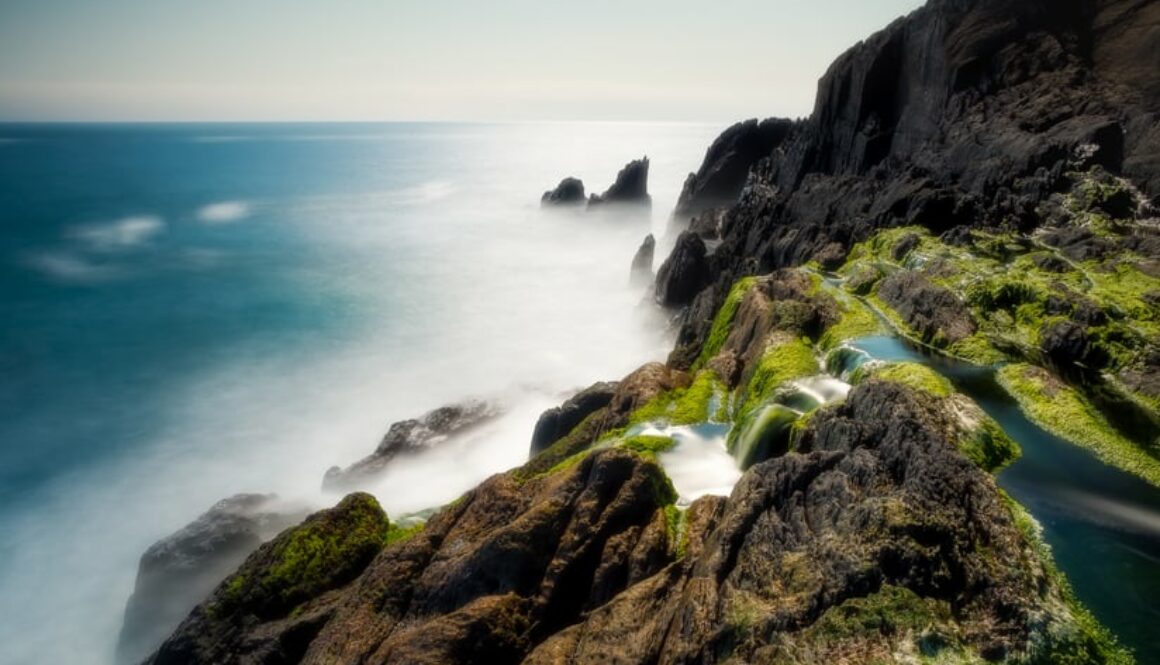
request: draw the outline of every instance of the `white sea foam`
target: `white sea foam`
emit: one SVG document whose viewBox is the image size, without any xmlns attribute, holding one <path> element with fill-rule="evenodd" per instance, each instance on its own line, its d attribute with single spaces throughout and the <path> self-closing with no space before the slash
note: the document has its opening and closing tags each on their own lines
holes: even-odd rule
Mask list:
<svg viewBox="0 0 1160 665">
<path fill-rule="evenodd" d="M 162 219 L 156 216 L 131 216 L 108 223 L 79 226 L 70 231 L 69 236 L 85 245 L 88 249 L 101 252 L 126 250 L 145 244 L 163 230 L 164 224 Z"/>
<path fill-rule="evenodd" d="M 99 264 L 75 253 L 64 251 L 52 251 L 33 254 L 27 257 L 26 264 L 35 270 L 51 278 L 62 281 L 81 283 L 91 283 L 104 282 L 122 276 L 124 271 L 117 267 L 103 263 Z"/>
<path fill-rule="evenodd" d="M 220 224 L 238 221 L 250 215 L 251 205 L 242 201 L 224 201 L 207 205 L 199 209 L 197 213 L 198 220 L 208 224 Z"/>
</svg>

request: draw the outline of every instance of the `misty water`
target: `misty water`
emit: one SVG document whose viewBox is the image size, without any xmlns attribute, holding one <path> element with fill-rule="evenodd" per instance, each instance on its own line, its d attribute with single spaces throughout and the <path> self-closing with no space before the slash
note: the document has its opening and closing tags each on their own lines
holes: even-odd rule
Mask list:
<svg viewBox="0 0 1160 665">
<path fill-rule="evenodd" d="M 469 396 L 499 400 L 508 414 L 465 440 L 395 464 L 371 489 L 392 516 L 447 503 L 486 477 L 525 461 L 536 416 L 571 391 L 665 357 L 671 346 L 664 320 L 627 284 L 630 261 L 646 232 L 662 232 L 686 174 L 697 167 L 719 126 L 671 124 L 538 124 L 0 126 L 0 462 L 0 662 L 108 663 L 143 549 L 236 492 L 276 492 L 289 504 L 315 508 L 338 501 L 320 490 L 324 470 L 370 454 L 390 423 Z M 591 190 L 603 191 L 626 161 L 649 155 L 652 213 L 625 215 L 540 210 L 539 195 L 567 175 L 579 176 Z"/>
<path fill-rule="evenodd" d="M 1133 475 L 1106 464 L 1087 451 L 1047 432 L 1026 418 L 1012 398 L 995 382 L 994 370 L 960 363 L 941 356 L 925 354 L 897 337 L 882 336 L 859 339 L 848 345 L 877 360 L 918 362 L 933 368 L 952 381 L 956 389 L 972 398 L 1022 447 L 1022 457 L 998 474 L 998 484 L 1035 517 L 1060 569 L 1065 573 L 1080 600 L 1133 651 L 1139 663 L 1160 663 L 1160 638 L 1155 629 L 1160 613 L 1160 490 Z"/>
</svg>

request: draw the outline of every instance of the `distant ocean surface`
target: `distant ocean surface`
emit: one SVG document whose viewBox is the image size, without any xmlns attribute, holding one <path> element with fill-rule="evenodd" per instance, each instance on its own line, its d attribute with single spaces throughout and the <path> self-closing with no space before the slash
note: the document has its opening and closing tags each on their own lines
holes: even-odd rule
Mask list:
<svg viewBox="0 0 1160 665">
<path fill-rule="evenodd" d="M 0 660 L 3 664 L 109 662 L 140 555 L 147 546 L 197 516 L 217 500 L 238 492 L 271 492 L 316 508 L 338 500 L 320 491 L 323 472 L 371 452 L 390 423 L 471 395 L 502 400 L 509 414 L 466 447 L 400 463 L 372 490 L 392 515 L 448 502 L 487 476 L 523 462 L 536 416 L 569 390 L 622 375 L 646 360 L 662 359 L 671 344 L 663 322 L 628 285 L 629 261 L 647 232 L 662 233 L 686 173 L 696 168 L 721 126 L 670 124 L 486 124 L 0 125 L 0 590 Z M 603 191 L 625 163 L 646 153 L 651 159 L 652 214 L 629 216 L 541 211 L 538 196 L 567 175 L 580 176 L 590 190 Z"/>
</svg>

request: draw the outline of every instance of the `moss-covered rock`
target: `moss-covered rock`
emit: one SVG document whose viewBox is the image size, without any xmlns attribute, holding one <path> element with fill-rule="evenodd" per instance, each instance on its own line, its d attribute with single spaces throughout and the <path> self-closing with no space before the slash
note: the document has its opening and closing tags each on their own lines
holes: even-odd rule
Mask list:
<svg viewBox="0 0 1160 665">
<path fill-rule="evenodd" d="M 287 530 L 258 549 L 235 574 L 225 580 L 215 596 L 219 610 L 224 613 L 243 612 L 269 619 L 286 614 L 297 605 L 326 591 L 342 585 L 356 577 L 388 540 L 389 524 L 387 517 L 373 496 L 365 493 L 347 495 L 336 507 L 312 515 L 300 525 Z"/>
</svg>

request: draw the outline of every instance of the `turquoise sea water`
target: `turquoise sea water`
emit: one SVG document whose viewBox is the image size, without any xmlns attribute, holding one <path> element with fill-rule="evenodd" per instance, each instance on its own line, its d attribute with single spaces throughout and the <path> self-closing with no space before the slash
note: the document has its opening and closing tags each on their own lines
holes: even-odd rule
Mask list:
<svg viewBox="0 0 1160 665">
<path fill-rule="evenodd" d="M 637 306 L 644 293 L 628 288 L 628 263 L 646 232 L 662 230 L 687 171 L 694 170 L 720 127 L 708 125 L 570 124 L 0 125 L 0 534 L 0 662 L 108 662 L 140 554 L 149 543 L 189 521 L 219 498 L 240 491 L 276 491 L 288 501 L 320 507 L 336 500 L 319 492 L 323 471 L 369 453 L 390 422 L 472 394 L 502 401 L 509 414 L 465 449 L 403 465 L 374 490 L 390 512 L 415 510 L 450 500 L 488 475 L 523 461 L 535 416 L 568 390 L 621 374 L 668 351 L 663 325 Z M 624 163 L 647 153 L 652 159 L 653 212 L 629 217 L 541 212 L 538 196 L 566 175 L 580 176 L 595 191 L 606 188 Z"/>
</svg>

